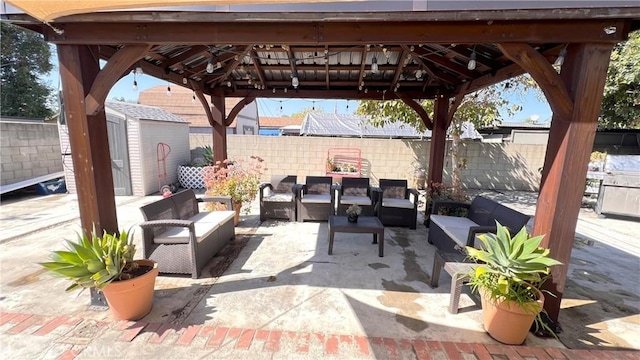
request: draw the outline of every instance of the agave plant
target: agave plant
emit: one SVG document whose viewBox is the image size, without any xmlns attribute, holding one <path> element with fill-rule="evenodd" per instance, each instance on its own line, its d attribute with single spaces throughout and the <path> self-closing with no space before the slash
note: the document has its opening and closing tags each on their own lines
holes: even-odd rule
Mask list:
<svg viewBox="0 0 640 360">
<path fill-rule="evenodd" d="M 549 250 L 539 247 L 544 235 L 530 237 L 524 226 L 513 238 L 507 228 L 496 222 L 497 228 L 496 234 L 489 233 L 478 235 L 483 244 L 483 250 L 470 247 L 465 248 L 470 257 L 481 263 L 470 276 L 470 284 L 473 290 L 477 291 L 479 287 L 485 289 L 492 299 L 511 300 L 521 305 L 537 299 L 540 293 L 540 287 L 548 275 L 550 266 L 561 264 L 560 262 L 549 257 Z"/>
<path fill-rule="evenodd" d="M 78 242 L 67 241 L 67 250 L 61 251 L 53 251 L 51 255 L 51 261 L 39 263 L 54 275 L 67 278 L 73 282 L 65 291 L 69 291 L 79 288 L 94 288 L 101 289 L 114 280 L 124 280 L 131 277 L 129 273 L 134 270 L 137 265 L 133 260 L 135 249 L 130 232 L 123 231 L 119 234 L 110 234 L 105 231 L 102 236 L 98 236 L 95 230 L 89 237 L 86 233 L 78 234 Z"/>
</svg>

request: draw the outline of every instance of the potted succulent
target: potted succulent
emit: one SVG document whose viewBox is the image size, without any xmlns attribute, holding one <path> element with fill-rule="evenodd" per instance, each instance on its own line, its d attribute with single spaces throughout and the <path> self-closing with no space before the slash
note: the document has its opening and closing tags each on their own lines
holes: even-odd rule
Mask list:
<svg viewBox="0 0 640 360">
<path fill-rule="evenodd" d="M 358 218 L 361 213 L 362 213 L 362 209 L 359 205 L 355 204 L 351 204 L 346 210 L 346 213 L 348 222 L 353 223 L 357 223 Z"/>
<path fill-rule="evenodd" d="M 479 292 L 481 297 L 484 326 L 487 331 L 494 339 L 507 344 L 522 344 L 535 320 L 537 326 L 547 327 L 542 321 L 540 314 L 543 310 L 544 296 L 540 288 L 549 274 L 549 267 L 562 263 L 549 257 L 549 250 L 539 247 L 544 235 L 531 238 L 524 227 L 512 238 L 507 228 L 496 222 L 497 230 L 495 234 L 487 233 L 478 236 L 483 243 L 482 250 L 466 246 L 469 257 L 481 263 L 469 275 L 469 283 L 473 291 Z"/>
<path fill-rule="evenodd" d="M 76 289 L 92 288 L 102 291 L 113 314 L 117 319 L 132 320 L 138 320 L 150 312 L 153 302 L 155 280 L 158 273 L 157 264 L 150 260 L 133 260 L 135 249 L 131 232 L 123 231 L 119 234 L 110 234 L 105 231 L 100 237 L 95 230 L 89 237 L 86 233 L 78 234 L 77 242 L 67 241 L 67 250 L 61 251 L 53 251 L 51 255 L 51 261 L 39 263 L 54 275 L 69 279 L 73 282 L 65 291 L 70 291 Z"/>
</svg>

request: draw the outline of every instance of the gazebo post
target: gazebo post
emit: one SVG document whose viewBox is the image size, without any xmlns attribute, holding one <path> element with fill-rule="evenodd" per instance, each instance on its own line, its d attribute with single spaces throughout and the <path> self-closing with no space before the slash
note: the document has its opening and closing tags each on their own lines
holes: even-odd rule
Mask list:
<svg viewBox="0 0 640 360">
<path fill-rule="evenodd" d="M 103 107 L 93 115 L 86 115 L 85 99 L 100 71 L 97 53 L 97 47 L 81 45 L 57 45 L 61 80 L 63 88 L 63 97 L 72 155 L 80 215 L 83 229 L 88 233 L 93 232 L 94 226 L 97 231 L 118 232 L 118 227 L 116 213 L 114 189 L 108 139 L 106 115 Z"/>
<path fill-rule="evenodd" d="M 212 104 L 213 128 L 213 148 L 215 161 L 222 161 L 227 159 L 227 144 L 225 120 L 225 98 L 224 91 L 220 88 L 213 89 Z"/>
<path fill-rule="evenodd" d="M 440 95 L 436 97 L 434 107 L 434 115 L 429 157 L 428 179 L 427 186 L 431 189 L 432 184 L 442 182 L 446 143 L 446 133 L 449 123 L 448 119 L 449 105 L 449 98 Z"/>
<path fill-rule="evenodd" d="M 545 289 L 551 291 L 555 296 L 546 296 L 544 307 L 552 320 L 557 322 L 568 269 L 583 192 L 589 159 L 593 144 L 601 105 L 608 64 L 613 44 L 608 43 L 569 45 L 567 55 L 560 76 L 573 103 L 573 109 L 567 119 L 554 112 L 545 159 L 542 181 L 540 189 L 533 228 L 533 235 L 546 234 L 541 245 L 550 249 L 550 255 L 564 264 L 552 267 L 552 277 L 545 285 Z"/>
</svg>

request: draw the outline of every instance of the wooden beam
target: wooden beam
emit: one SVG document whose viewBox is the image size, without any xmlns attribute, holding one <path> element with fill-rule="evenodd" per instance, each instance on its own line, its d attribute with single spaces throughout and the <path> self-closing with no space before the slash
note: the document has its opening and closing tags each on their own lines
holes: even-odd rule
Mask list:
<svg viewBox="0 0 640 360">
<path fill-rule="evenodd" d="M 422 105 L 418 102 L 412 99 L 407 97 L 400 92 L 399 97 L 403 102 L 414 110 L 420 117 L 423 123 L 427 129 L 432 130 L 433 128 L 433 123 L 428 114 Z"/>
<path fill-rule="evenodd" d="M 385 89 L 385 93 L 381 90 L 370 90 L 366 93 L 355 89 L 343 90 L 335 89 L 335 85 L 331 91 L 326 91 L 326 89 L 306 90 L 299 89 L 295 90 L 290 89 L 286 94 L 278 90 L 275 94 L 270 90 L 244 89 L 223 88 L 226 97 L 245 97 L 251 95 L 261 98 L 305 98 L 328 99 L 356 99 L 385 100 L 400 99 L 400 96 L 406 95 L 406 97 L 413 99 L 429 99 L 434 97 L 437 89 L 433 88 L 426 92 L 420 91 L 406 91 L 390 92 Z"/>
<path fill-rule="evenodd" d="M 409 55 L 409 52 L 404 50 L 401 50 L 401 54 L 398 59 L 398 64 L 397 64 L 394 72 L 394 76 L 389 87 L 389 91 L 394 91 L 396 86 L 397 85 L 405 65 L 405 61 Z"/>
<path fill-rule="evenodd" d="M 326 88 L 328 90 L 330 89 L 330 85 L 329 66 L 329 60 L 327 56 L 325 55 L 324 61 L 325 63 L 324 65 Z M 328 53 L 328 46 L 325 46 L 325 52 Z"/>
<path fill-rule="evenodd" d="M 572 111 L 566 119 L 560 113 L 554 113 L 550 131 L 543 172 L 543 178 L 539 193 L 533 227 L 533 235 L 545 235 L 542 246 L 550 249 L 550 255 L 564 264 L 551 268 L 552 278 L 543 286 L 556 296 L 546 296 L 544 306 L 552 320 L 557 321 L 565 285 L 581 202 L 590 154 L 592 150 L 612 46 L 612 44 L 572 44 L 567 48 L 568 52 L 560 76 L 569 93 L 570 98 L 575 104 Z"/>
<path fill-rule="evenodd" d="M 454 72 L 462 75 L 468 78 L 474 78 L 476 74 L 472 71 L 468 70 L 466 67 L 456 63 L 450 60 L 434 54 L 430 54 L 430 52 L 423 48 L 419 47 L 415 49 L 415 53 L 421 58 L 429 61 L 434 64 L 447 69 Z"/>
<path fill-rule="evenodd" d="M 497 45 L 504 55 L 517 64 L 531 75 L 538 84 L 545 95 L 554 114 L 558 114 L 560 118 L 569 118 L 574 106 L 573 102 L 569 97 L 567 90 L 559 75 L 545 57 L 527 44 L 517 43 L 502 43 Z"/>
<path fill-rule="evenodd" d="M 80 216 L 83 230 L 88 233 L 106 231 L 112 233 L 119 231 L 116 214 L 114 188 L 109 147 L 106 116 L 103 110 L 92 116 L 87 116 L 84 100 L 92 85 L 98 78 L 100 70 L 97 49 L 92 47 L 72 45 L 59 45 L 57 48 L 65 111 L 73 161 Z"/>
<path fill-rule="evenodd" d="M 186 61 L 195 57 L 207 55 L 209 53 L 207 48 L 204 46 L 193 46 L 192 48 L 173 58 L 168 58 L 163 61 L 164 65 L 170 67 L 175 67 L 184 68 L 182 63 Z"/>
<path fill-rule="evenodd" d="M 359 67 L 358 83 L 356 85 L 356 89 L 360 89 L 362 83 L 366 75 L 366 63 L 367 55 L 369 51 L 369 45 L 365 45 L 367 46 L 363 46 L 361 56 L 361 63 Z"/>
<path fill-rule="evenodd" d="M 220 75 L 221 76 L 216 77 L 206 83 L 221 83 L 227 80 L 231 74 L 242 62 L 244 57 L 253 49 L 253 45 L 248 46 L 239 46 L 237 49 L 239 53 L 236 61 L 235 57 L 234 58 L 233 62 L 224 68 L 224 74 Z M 286 67 L 289 68 L 289 66 Z"/>
<path fill-rule="evenodd" d="M 420 55 L 415 52 L 410 50 L 410 48 L 405 45 L 402 45 L 403 49 L 413 55 L 413 59 L 421 65 L 421 69 L 428 73 L 430 78 L 435 80 L 439 82 L 445 82 L 451 84 L 455 84 L 459 81 L 456 78 L 450 75 L 440 72 L 435 68 L 431 65 L 425 62 Z M 425 87 L 429 84 L 425 83 Z"/>
<path fill-rule="evenodd" d="M 455 114 L 455 113 L 461 104 L 463 99 L 466 94 L 466 89 L 469 85 L 469 83 L 466 83 L 460 90 L 456 95 L 454 99 L 449 108 L 447 118 L 447 128 L 449 127 Z"/>
<path fill-rule="evenodd" d="M 224 124 L 226 127 L 230 126 L 233 121 L 237 116 L 242 109 L 251 103 L 255 100 L 255 96 L 248 96 L 243 99 L 237 103 L 226 118 Z"/>
<path fill-rule="evenodd" d="M 113 85 L 140 59 L 146 54 L 152 45 L 127 45 L 119 50 L 114 54 L 100 71 L 92 85 L 91 89 L 85 98 L 86 111 L 87 115 L 95 115 L 104 108 L 104 102 Z"/>
<path fill-rule="evenodd" d="M 299 73 L 298 75 L 297 67 L 297 63 L 296 65 L 297 60 L 295 57 L 294 52 L 291 48 L 290 45 L 287 49 L 288 56 L 291 69 L 291 73 L 292 79 L 294 74 L 299 77 L 298 78 L 298 79 L 300 83 Z"/>
<path fill-rule="evenodd" d="M 427 181 L 429 187 L 432 188 L 434 183 L 441 183 L 443 174 L 445 154 L 446 142 L 447 121 L 449 106 L 449 98 L 445 96 L 438 96 L 435 101 L 434 108 L 434 121 L 431 138 L 430 147 L 429 158 L 428 177 Z"/>
<path fill-rule="evenodd" d="M 255 50 L 251 50 L 250 52 L 253 65 L 257 73 L 262 88 L 266 89 L 267 85 L 267 82 L 265 78 L 264 71 L 262 70 L 258 54 Z"/>
<path fill-rule="evenodd" d="M 227 148 L 225 118 L 225 94 L 220 87 L 214 89 L 212 97 L 212 101 L 213 107 L 212 111 L 214 120 L 213 125 L 213 139 L 214 161 L 224 161 L 227 157 Z"/>
<path fill-rule="evenodd" d="M 203 107 L 209 123 L 213 128 L 215 121 L 210 106 L 205 97 L 200 84 L 192 80 L 189 80 L 190 85 L 196 96 L 199 101 Z"/>
<path fill-rule="evenodd" d="M 195 45 L 223 44 L 246 45 L 258 43 L 292 44 L 313 46 L 336 45 L 395 44 L 444 43 L 498 43 L 506 41 L 533 43 L 571 43 L 594 42 L 616 43 L 625 39 L 624 31 L 607 34 L 602 30 L 606 27 L 615 26 L 619 29 L 626 29 L 631 20 L 589 19 L 583 20 L 535 21 L 440 21 L 371 22 L 355 21 L 317 22 L 198 22 L 102 23 L 96 22 L 90 23 L 60 22 L 55 25 L 65 31 L 60 35 L 51 29 L 45 28 L 45 40 L 57 44 L 133 44 L 150 43 L 158 45 L 184 43 Z"/>
</svg>

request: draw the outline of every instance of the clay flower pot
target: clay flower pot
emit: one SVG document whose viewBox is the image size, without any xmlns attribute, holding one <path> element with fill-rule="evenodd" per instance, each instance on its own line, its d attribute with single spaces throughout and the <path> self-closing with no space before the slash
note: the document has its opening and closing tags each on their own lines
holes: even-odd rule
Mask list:
<svg viewBox="0 0 640 360">
<path fill-rule="evenodd" d="M 539 293 L 539 299 L 535 302 L 526 303 L 522 306 L 513 301 L 499 301 L 497 304 L 490 300 L 490 296 L 482 289 L 480 289 L 484 327 L 491 337 L 504 344 L 519 345 L 524 342 L 531 327 L 536 317 L 543 307 L 544 301 L 543 293 Z"/>
<path fill-rule="evenodd" d="M 156 262 L 149 260 L 134 260 L 140 265 L 153 267 L 151 271 L 128 280 L 118 281 L 113 281 L 102 290 L 109 305 L 111 311 L 115 318 L 123 320 L 137 320 L 142 318 L 150 312 L 153 304 L 155 280 L 158 274 L 158 267 Z"/>
</svg>

